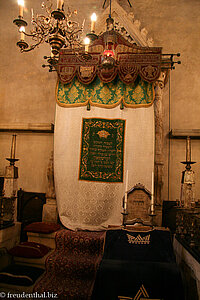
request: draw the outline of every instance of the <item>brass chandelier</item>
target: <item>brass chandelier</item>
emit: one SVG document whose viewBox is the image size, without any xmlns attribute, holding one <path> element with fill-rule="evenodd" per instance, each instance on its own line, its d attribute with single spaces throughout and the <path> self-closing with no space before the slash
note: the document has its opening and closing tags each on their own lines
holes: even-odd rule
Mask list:
<svg viewBox="0 0 200 300">
<path fill-rule="evenodd" d="M 32 28 L 28 34 L 25 30 L 25 28 L 28 24 L 24 19 L 24 0 L 18 0 L 19 10 L 19 17 L 12 22 L 18 26 L 20 33 L 20 39 L 17 43 L 17 45 L 20 49 L 21 52 L 26 52 L 30 51 L 34 49 L 44 42 L 50 43 L 51 49 L 51 58 L 56 58 L 58 55 L 61 48 L 63 47 L 76 50 L 84 45 L 82 37 L 84 26 L 84 21 L 80 27 L 79 23 L 71 19 L 77 14 L 76 10 L 72 11 L 68 8 L 67 12 L 64 11 L 64 0 L 57 0 L 57 8 L 53 10 L 53 5 L 52 0 L 46 0 L 42 4 L 42 9 L 46 10 L 46 15 L 40 14 L 35 16 L 32 8 L 32 16 L 31 20 Z M 96 17 L 94 13 L 91 18 L 91 33 L 94 33 Z M 29 45 L 24 38 L 27 37 L 32 38 L 32 44 Z M 88 38 L 85 42 L 88 43 Z"/>
</svg>

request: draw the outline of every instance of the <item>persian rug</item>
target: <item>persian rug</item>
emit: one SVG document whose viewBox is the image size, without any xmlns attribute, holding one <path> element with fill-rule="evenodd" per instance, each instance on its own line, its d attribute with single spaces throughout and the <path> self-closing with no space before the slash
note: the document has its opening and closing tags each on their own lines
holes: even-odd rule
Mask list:
<svg viewBox="0 0 200 300">
<path fill-rule="evenodd" d="M 57 299 L 78 300 L 87 300 L 91 298 L 94 283 L 97 269 L 102 258 L 104 246 L 105 235 L 104 231 L 97 232 L 77 231 L 72 231 L 65 229 L 61 229 L 56 236 L 56 250 L 46 259 L 46 271 L 41 279 L 34 288 L 34 292 L 42 293 L 47 292 L 57 294 Z"/>
<path fill-rule="evenodd" d="M 123 172 L 124 142 L 125 120 L 119 119 L 112 119 L 90 118 L 89 119 L 83 118 L 82 133 L 82 140 L 81 153 L 80 166 L 79 179 L 84 180 L 94 181 L 115 182 L 123 182 Z"/>
</svg>

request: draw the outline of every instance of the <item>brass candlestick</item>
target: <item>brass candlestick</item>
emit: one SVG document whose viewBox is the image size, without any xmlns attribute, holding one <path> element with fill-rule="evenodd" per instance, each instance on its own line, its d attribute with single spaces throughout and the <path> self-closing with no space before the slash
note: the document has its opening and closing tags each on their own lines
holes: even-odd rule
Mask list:
<svg viewBox="0 0 200 300">
<path fill-rule="evenodd" d="M 151 211 L 149 215 L 150 217 L 150 224 L 152 225 L 149 225 L 153 228 L 156 224 L 154 222 L 154 217 L 156 216 L 155 212 Z"/>
<path fill-rule="evenodd" d="M 150 211 L 149 215 L 150 217 L 150 223 L 152 228 L 153 228 L 155 224 L 154 221 L 154 217 L 156 216 L 155 211 L 154 196 L 152 193 L 151 198 Z M 153 186 L 153 183 L 152 184 Z"/>
<path fill-rule="evenodd" d="M 16 161 L 20 160 L 15 158 L 16 146 L 16 135 L 15 133 L 12 137 L 11 150 L 10 158 L 7 158 L 5 159 L 9 161 L 11 166 L 14 166 Z"/>
<path fill-rule="evenodd" d="M 123 208 L 123 210 L 121 214 L 122 214 L 123 218 L 122 223 L 123 227 L 126 227 L 126 217 L 128 214 L 128 210 Z"/>
<path fill-rule="evenodd" d="M 197 163 L 191 160 L 191 140 L 190 136 L 187 136 L 186 141 L 186 161 L 184 161 L 180 162 L 185 165 L 185 169 L 186 170 L 182 171 L 181 188 L 180 203 L 180 207 L 185 208 L 191 208 L 194 203 L 193 184 L 194 186 L 194 173 L 191 169 L 191 165 Z"/>
<path fill-rule="evenodd" d="M 191 140 L 190 136 L 187 136 L 186 141 L 186 161 L 181 162 L 181 163 L 186 165 L 186 170 L 190 170 L 191 169 L 191 165 L 197 163 L 193 161 L 191 161 Z"/>
</svg>

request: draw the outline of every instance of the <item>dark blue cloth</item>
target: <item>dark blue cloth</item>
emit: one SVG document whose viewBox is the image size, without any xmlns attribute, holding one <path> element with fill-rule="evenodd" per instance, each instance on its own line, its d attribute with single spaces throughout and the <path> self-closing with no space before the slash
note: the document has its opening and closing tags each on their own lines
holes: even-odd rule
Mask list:
<svg viewBox="0 0 200 300">
<path fill-rule="evenodd" d="M 175 262 L 175 258 L 173 250 L 170 232 L 165 230 L 153 230 L 142 232 L 136 232 L 125 230 L 108 230 L 106 236 L 105 249 L 103 258 L 106 259 L 127 260 L 130 261 L 142 261 L 171 262 Z"/>
<path fill-rule="evenodd" d="M 130 297 L 127 299 L 134 299 L 139 291 L 143 298 L 170 300 L 184 300 L 182 280 L 178 266 L 176 265 L 170 233 L 169 231 L 161 230 L 153 230 L 146 232 L 135 232 L 124 230 L 108 230 L 106 237 L 104 255 L 98 271 L 94 287 L 92 300 L 119 300 L 118 296 Z"/>
</svg>

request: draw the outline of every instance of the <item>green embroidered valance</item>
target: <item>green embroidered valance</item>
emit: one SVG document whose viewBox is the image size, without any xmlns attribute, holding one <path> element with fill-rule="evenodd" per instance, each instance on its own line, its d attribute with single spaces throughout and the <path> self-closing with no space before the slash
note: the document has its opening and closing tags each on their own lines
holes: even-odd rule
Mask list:
<svg viewBox="0 0 200 300">
<path fill-rule="evenodd" d="M 57 92 L 57 103 L 61 106 L 69 107 L 78 106 L 88 105 L 88 104 L 96 106 L 108 108 L 112 108 L 120 104 L 125 106 L 134 108 L 144 106 L 149 106 L 153 104 L 154 98 L 154 87 L 153 83 L 149 83 L 144 81 L 139 77 L 133 83 L 129 84 L 124 84 L 117 76 L 113 81 L 109 83 L 103 83 L 98 77 L 91 83 L 87 85 L 82 84 L 76 77 L 70 83 L 64 84 L 58 81 Z"/>
</svg>

